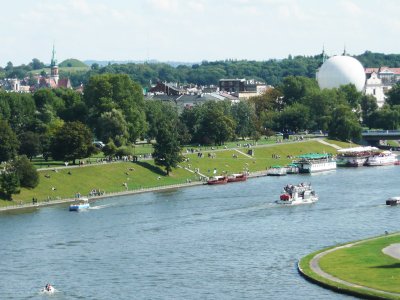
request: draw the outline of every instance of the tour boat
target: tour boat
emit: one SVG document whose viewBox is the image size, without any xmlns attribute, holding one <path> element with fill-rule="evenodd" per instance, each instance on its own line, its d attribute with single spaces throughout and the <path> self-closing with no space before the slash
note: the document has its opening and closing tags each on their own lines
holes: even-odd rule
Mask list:
<svg viewBox="0 0 400 300">
<path fill-rule="evenodd" d="M 386 205 L 388 205 L 395 206 L 400 204 L 400 196 L 395 196 L 397 197 L 390 197 L 390 198 L 386 200 Z"/>
<path fill-rule="evenodd" d="M 277 166 L 273 166 L 267 170 L 267 176 L 283 176 L 287 175 L 287 172 L 286 167 L 283 167 L 276 165 Z"/>
<path fill-rule="evenodd" d="M 84 209 L 88 209 L 90 206 L 88 198 L 84 197 L 81 197 L 76 199 L 75 203 L 74 203 L 69 206 L 69 211 L 79 211 Z"/>
<path fill-rule="evenodd" d="M 366 162 L 365 164 L 368 166 L 377 166 L 392 165 L 396 163 L 397 159 L 397 155 L 388 150 L 386 150 L 369 157 Z"/>
<path fill-rule="evenodd" d="M 366 162 L 368 158 L 378 151 L 378 148 L 370 146 L 362 146 L 358 147 L 346 148 L 338 150 L 337 161 L 337 165 L 343 167 L 356 167 L 363 166 Z"/>
<path fill-rule="evenodd" d="M 299 172 L 299 167 L 295 164 L 291 163 L 293 164 L 288 164 L 286 167 L 286 173 L 289 174 L 298 174 Z"/>
<path fill-rule="evenodd" d="M 210 178 L 207 182 L 207 184 L 212 185 L 220 184 L 224 184 L 228 182 L 228 177 L 224 176 L 214 176 Z"/>
<path fill-rule="evenodd" d="M 299 173 L 311 173 L 332 170 L 336 170 L 336 161 L 331 155 L 327 154 L 313 153 L 308 154 L 300 155 L 298 160 L 294 162 L 299 168 Z"/>
<path fill-rule="evenodd" d="M 315 193 L 310 184 L 301 183 L 297 185 L 286 185 L 284 188 L 284 192 L 280 195 L 280 199 L 276 201 L 276 203 L 286 205 L 310 204 L 318 201 L 318 197 Z"/>
<path fill-rule="evenodd" d="M 246 181 L 247 179 L 247 175 L 243 173 L 239 173 L 241 174 L 232 174 L 228 176 L 228 182 L 233 182 Z"/>
</svg>

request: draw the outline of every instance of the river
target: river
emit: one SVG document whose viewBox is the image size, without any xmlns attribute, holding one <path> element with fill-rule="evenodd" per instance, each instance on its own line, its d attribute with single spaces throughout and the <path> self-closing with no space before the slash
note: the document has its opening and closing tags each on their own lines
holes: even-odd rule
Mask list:
<svg viewBox="0 0 400 300">
<path fill-rule="evenodd" d="M 296 262 L 304 255 L 324 247 L 383 234 L 385 230 L 391 232 L 399 230 L 400 207 L 387 207 L 384 201 L 391 196 L 400 195 L 399 184 L 400 166 L 343 169 L 312 175 L 292 175 L 284 177 L 262 177 L 220 186 L 199 186 L 166 191 L 109 198 L 93 203 L 90 210 L 78 213 L 69 212 L 67 204 L 24 211 L 0 213 L 1 246 L 0 299 L 44 299 L 49 297 L 38 292 L 49 281 L 58 291 L 51 299 L 343 299 L 353 299 L 348 296 L 340 295 L 307 282 L 297 273 Z M 282 207 L 274 204 L 284 185 L 310 181 L 321 199 L 316 204 L 290 207 Z"/>
</svg>

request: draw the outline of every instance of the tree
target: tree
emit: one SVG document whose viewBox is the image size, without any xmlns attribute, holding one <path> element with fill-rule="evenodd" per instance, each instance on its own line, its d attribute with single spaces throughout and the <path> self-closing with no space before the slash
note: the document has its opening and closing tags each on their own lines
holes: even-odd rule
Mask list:
<svg viewBox="0 0 400 300">
<path fill-rule="evenodd" d="M 256 131 L 254 121 L 255 123 L 255 117 L 254 108 L 247 102 L 241 101 L 236 105 L 232 106 L 232 114 L 234 119 L 236 123 L 236 131 L 235 131 L 237 135 L 243 138 L 251 136 L 254 131 Z"/>
<path fill-rule="evenodd" d="M 122 112 L 117 109 L 112 109 L 111 111 L 102 113 L 98 120 L 98 124 L 96 128 L 96 137 L 102 141 L 113 140 L 116 145 L 121 146 L 126 143 L 128 136 L 128 130 L 127 123 Z"/>
<path fill-rule="evenodd" d="M 3 171 L 0 175 L 0 193 L 2 197 L 8 200 L 12 200 L 12 195 L 14 194 L 18 194 L 20 191 L 20 184 L 18 176 L 15 172 L 11 172 L 7 170 Z"/>
<path fill-rule="evenodd" d="M 17 153 L 17 151 L 19 147 L 19 143 L 16 135 L 6 121 L 0 120 L 0 162 L 6 162 L 15 157 Z"/>
<path fill-rule="evenodd" d="M 91 132 L 87 126 L 79 122 L 66 122 L 55 134 L 51 142 L 51 153 L 52 157 L 56 160 L 72 160 L 74 165 L 76 159 L 84 158 L 89 156 L 94 151 L 92 143 L 93 137 Z"/>
<path fill-rule="evenodd" d="M 45 67 L 45 64 L 38 59 L 37 58 L 33 58 L 31 63 L 29 65 L 33 68 L 31 69 L 36 70 L 41 69 Z"/>
<path fill-rule="evenodd" d="M 396 105 L 400 105 L 400 83 L 398 83 L 392 87 L 389 91 L 387 95 L 386 103 L 391 106 Z"/>
<path fill-rule="evenodd" d="M 298 103 L 294 103 L 293 105 L 288 106 L 280 113 L 279 117 L 279 121 L 281 130 L 285 129 L 288 130 L 295 131 L 307 129 L 310 122 L 310 111 L 308 107 L 302 104 Z"/>
<path fill-rule="evenodd" d="M 179 136 L 176 122 L 169 120 L 164 119 L 162 124 L 157 131 L 156 142 L 154 145 L 154 150 L 153 155 L 155 163 L 159 165 L 164 167 L 168 176 L 172 169 L 177 167 L 178 163 L 182 161 L 181 148 L 179 141 Z"/>
<path fill-rule="evenodd" d="M 38 185 L 39 181 L 39 177 L 38 173 L 36 169 L 25 155 L 21 155 L 23 156 L 19 156 L 16 160 L 12 162 L 12 167 L 14 171 L 17 175 L 20 182 L 20 186 L 22 187 L 29 188 L 34 188 Z"/>
<path fill-rule="evenodd" d="M 30 131 L 26 131 L 20 135 L 19 136 L 20 143 L 19 154 L 25 154 L 31 161 L 34 156 L 40 154 L 41 150 L 40 137 L 39 135 L 35 133 Z"/>
<path fill-rule="evenodd" d="M 286 105 L 290 105 L 298 101 L 305 96 L 315 91 L 319 90 L 318 84 L 315 79 L 308 78 L 300 76 L 287 76 L 283 81 L 279 88 L 283 95 L 283 100 Z"/>
<path fill-rule="evenodd" d="M 342 105 L 333 110 L 332 117 L 329 126 L 329 137 L 333 139 L 338 139 L 342 141 L 357 140 L 361 139 L 361 133 L 362 129 L 355 114 L 352 112 L 350 107 Z"/>
<path fill-rule="evenodd" d="M 114 156 L 117 150 L 117 148 L 116 146 L 112 140 L 111 140 L 102 148 L 102 152 L 103 152 L 105 156 L 110 156 L 110 157 Z"/>
<path fill-rule="evenodd" d="M 371 114 L 378 110 L 378 107 L 377 102 L 375 97 L 371 95 L 363 95 L 360 102 L 362 113 L 362 117 L 363 123 L 371 128 L 371 124 L 370 119 Z"/>
</svg>

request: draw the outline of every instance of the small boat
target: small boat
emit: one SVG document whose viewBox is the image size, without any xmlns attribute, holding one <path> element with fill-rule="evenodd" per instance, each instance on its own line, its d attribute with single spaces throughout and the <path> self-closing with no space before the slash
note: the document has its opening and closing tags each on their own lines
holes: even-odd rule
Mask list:
<svg viewBox="0 0 400 300">
<path fill-rule="evenodd" d="M 90 206 L 88 198 L 84 197 L 80 197 L 75 200 L 75 203 L 71 204 L 69 207 L 69 211 L 78 211 L 86 209 L 88 209 Z"/>
<path fill-rule="evenodd" d="M 233 182 L 246 181 L 247 179 L 247 175 L 243 173 L 239 173 L 241 174 L 232 174 L 228 176 L 228 182 Z"/>
<path fill-rule="evenodd" d="M 42 290 L 41 292 L 44 294 L 54 294 L 55 292 L 55 288 L 49 284 L 46 284 L 46 285 Z"/>
<path fill-rule="evenodd" d="M 299 168 L 296 164 L 292 163 L 286 166 L 286 173 L 289 174 L 298 174 L 299 172 Z"/>
<path fill-rule="evenodd" d="M 208 185 L 225 184 L 228 182 L 228 177 L 224 176 L 214 176 L 210 178 L 207 182 Z"/>
<path fill-rule="evenodd" d="M 338 150 L 337 161 L 337 166 L 344 167 L 358 167 L 363 166 L 366 162 L 368 158 L 378 151 L 378 148 L 369 146 L 360 146 L 358 147 L 346 148 Z"/>
<path fill-rule="evenodd" d="M 388 150 L 386 150 L 371 156 L 367 159 L 365 164 L 368 166 L 378 166 L 393 165 L 396 163 L 397 159 L 397 155 Z"/>
<path fill-rule="evenodd" d="M 287 172 L 286 167 L 282 167 L 278 165 L 274 166 L 273 166 L 267 170 L 267 176 L 283 176 L 287 175 Z"/>
<path fill-rule="evenodd" d="M 400 196 L 396 196 L 394 197 L 390 197 L 390 198 L 386 200 L 386 205 L 395 206 L 400 204 Z"/>
<path fill-rule="evenodd" d="M 278 204 L 287 205 L 291 205 L 310 204 L 315 202 L 319 199 L 315 192 L 312 188 L 310 184 L 302 183 L 298 185 L 286 185 L 284 188 L 284 192 L 280 195 L 280 199 L 275 202 Z"/>
</svg>

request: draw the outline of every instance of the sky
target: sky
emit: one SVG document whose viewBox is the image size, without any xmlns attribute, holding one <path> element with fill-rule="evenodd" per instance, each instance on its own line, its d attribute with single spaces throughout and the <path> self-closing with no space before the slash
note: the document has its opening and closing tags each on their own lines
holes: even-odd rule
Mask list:
<svg viewBox="0 0 400 300">
<path fill-rule="evenodd" d="M 328 55 L 342 54 L 344 46 L 349 54 L 360 54 L 367 50 L 383 53 L 400 53 L 400 0 L 215 0 L 15 0 L 7 2 L 0 11 L 0 66 L 4 66 L 10 61 L 15 65 L 26 64 L 37 58 L 45 63 L 50 63 L 53 44 L 56 50 L 56 57 L 59 62 L 69 58 L 110 61 L 117 60 L 149 60 L 191 62 L 211 61 L 230 59 L 264 60 L 285 58 L 289 55 L 313 55 L 321 53 L 323 45 Z"/>
</svg>

